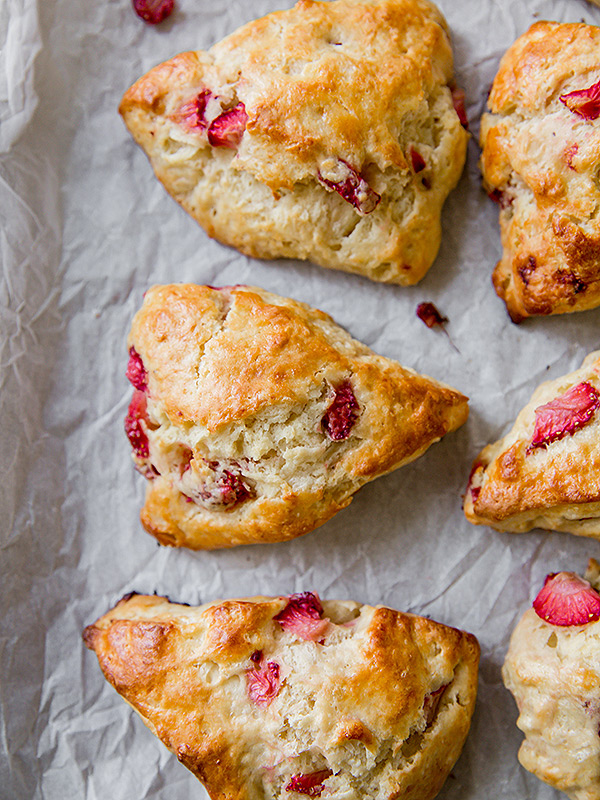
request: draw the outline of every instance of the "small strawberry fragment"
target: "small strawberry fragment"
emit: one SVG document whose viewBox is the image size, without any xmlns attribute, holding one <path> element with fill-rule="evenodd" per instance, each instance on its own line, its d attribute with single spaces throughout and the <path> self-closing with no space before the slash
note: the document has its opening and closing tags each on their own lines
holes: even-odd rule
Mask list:
<svg viewBox="0 0 600 800">
<path fill-rule="evenodd" d="M 291 595 L 285 608 L 273 618 L 286 630 L 307 641 L 320 641 L 329 625 L 328 618 L 322 619 L 323 609 L 318 595 L 311 592 L 306 592 Z"/>
<path fill-rule="evenodd" d="M 332 440 L 337 441 L 343 440 L 348 438 L 358 416 L 359 410 L 359 406 L 354 394 L 352 387 L 349 381 L 345 381 L 335 389 L 335 395 L 333 400 L 322 419 L 322 426 L 327 434 Z"/>
<path fill-rule="evenodd" d="M 147 421 L 147 401 L 145 393 L 139 390 L 136 390 L 130 403 L 125 421 L 125 431 L 135 455 L 140 458 L 147 458 L 149 455 L 149 444 L 146 432 L 143 423 Z"/>
<path fill-rule="evenodd" d="M 589 382 L 582 382 L 555 399 L 535 409 L 535 426 L 532 440 L 527 449 L 528 453 L 537 448 L 545 448 L 552 443 L 574 433 L 589 422 L 600 405 L 600 394 Z"/>
<path fill-rule="evenodd" d="M 207 122 L 205 116 L 206 108 L 209 101 L 213 96 L 209 89 L 205 89 L 198 93 L 195 98 L 181 106 L 171 117 L 176 123 L 185 127 L 188 131 L 203 130 L 207 127 Z"/>
<path fill-rule="evenodd" d="M 434 304 L 430 302 L 422 302 L 417 306 L 416 313 L 417 317 L 430 329 L 436 326 L 444 327 L 444 325 L 448 322 L 448 318 L 442 315 Z"/>
<path fill-rule="evenodd" d="M 411 147 L 410 152 L 411 163 L 413 171 L 416 174 L 420 172 L 426 168 L 426 163 L 422 155 L 413 147 Z"/>
<path fill-rule="evenodd" d="M 133 7 L 137 15 L 146 22 L 153 25 L 159 24 L 167 18 L 174 11 L 174 0 L 132 0 Z"/>
<path fill-rule="evenodd" d="M 313 797 L 320 797 L 324 789 L 323 782 L 333 774 L 331 770 L 327 769 L 307 774 L 300 774 L 292 776 L 285 788 L 287 792 L 295 792 Z"/>
<path fill-rule="evenodd" d="M 423 708 L 423 712 L 426 724 L 426 728 L 430 727 L 435 717 L 443 694 L 449 684 L 444 684 L 433 692 L 426 695 L 424 699 Z"/>
<path fill-rule="evenodd" d="M 271 703 L 278 693 L 281 684 L 279 663 L 272 661 L 264 663 L 260 654 L 258 663 L 253 653 L 251 660 L 258 665 L 246 671 L 246 679 L 248 695 L 255 704 L 261 707 L 266 707 Z"/>
<path fill-rule="evenodd" d="M 231 149 L 235 149 L 239 146 L 246 128 L 248 117 L 246 113 L 244 103 L 240 102 L 233 108 L 221 114 L 212 121 L 208 129 L 208 140 L 211 145 L 217 147 L 225 147 Z"/>
<path fill-rule="evenodd" d="M 241 475 L 227 470 L 223 470 L 216 483 L 216 490 L 220 495 L 222 505 L 231 507 L 239 504 L 254 496 L 252 489 L 245 482 Z"/>
<path fill-rule="evenodd" d="M 129 351 L 129 360 L 126 372 L 126 377 L 136 389 L 143 392 L 147 390 L 147 373 L 142 360 L 140 356 L 133 346 Z"/>
<path fill-rule="evenodd" d="M 452 100 L 454 108 L 457 114 L 461 125 L 468 131 L 469 124 L 465 106 L 465 90 L 455 87 L 451 89 Z"/>
<path fill-rule="evenodd" d="M 381 196 L 373 190 L 360 174 L 343 159 L 339 159 L 339 164 L 343 165 L 346 176 L 343 180 L 337 181 L 332 181 L 323 177 L 320 172 L 317 175 L 319 181 L 328 188 L 338 193 L 341 197 L 352 205 L 360 215 L 364 216 L 372 212 L 380 202 Z"/>
<path fill-rule="evenodd" d="M 585 120 L 594 120 L 600 117 L 600 81 L 586 89 L 576 90 L 560 96 L 559 99 L 571 112 L 581 117 Z"/>
<path fill-rule="evenodd" d="M 548 574 L 543 587 L 533 602 L 533 608 L 539 617 L 550 624 L 563 627 L 583 625 L 600 619 L 600 594 L 593 589 L 589 582 L 571 572 L 562 572 L 555 574 Z"/>
<path fill-rule="evenodd" d="M 488 197 L 494 202 L 500 206 L 503 210 L 513 205 L 514 199 L 508 192 L 497 188 L 488 193 Z"/>
</svg>

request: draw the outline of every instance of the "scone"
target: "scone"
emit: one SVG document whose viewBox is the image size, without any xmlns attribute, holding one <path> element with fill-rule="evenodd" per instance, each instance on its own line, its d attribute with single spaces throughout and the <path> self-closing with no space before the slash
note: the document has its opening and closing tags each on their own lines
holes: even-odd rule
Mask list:
<svg viewBox="0 0 600 800">
<path fill-rule="evenodd" d="M 481 127 L 482 167 L 485 187 L 499 204 L 503 255 L 492 276 L 496 292 L 504 300 L 512 320 L 518 322 L 529 316 L 568 313 L 600 306 L 600 236 L 598 163 L 600 156 L 600 28 L 584 24 L 538 22 L 516 41 L 503 57 L 488 100 L 490 114 L 484 114 Z"/>
<path fill-rule="evenodd" d="M 585 359 L 580 369 L 563 377 L 540 385 L 525 408 L 520 412 L 511 431 L 502 439 L 484 448 L 473 465 L 464 505 L 465 516 L 472 523 L 489 525 L 499 530 L 520 533 L 535 527 L 600 538 L 600 394 L 600 351 L 596 351 Z"/>
<path fill-rule="evenodd" d="M 445 199 L 458 180 L 464 165 L 467 137 L 462 93 L 453 86 L 453 59 L 446 21 L 429 0 L 300 0 L 293 9 L 274 13 L 247 24 L 207 51 L 185 52 L 151 70 L 124 94 L 120 109 L 130 133 L 147 154 L 156 174 L 169 193 L 214 237 L 254 257 L 309 259 L 322 266 L 358 273 L 378 281 L 410 285 L 420 280 L 434 261 L 440 244 L 440 212 Z"/>
<path fill-rule="evenodd" d="M 314 529 L 350 503 L 353 494 L 365 483 L 417 458 L 434 442 L 463 423 L 468 415 L 467 399 L 450 388 L 376 354 L 345 332 L 327 315 L 304 304 L 251 287 L 214 287 L 190 285 L 169 285 L 150 288 L 134 320 L 129 338 L 130 358 L 127 373 L 136 390 L 125 422 L 137 468 L 150 480 L 141 522 L 161 543 L 201 549 L 286 540 Z"/>
<path fill-rule="evenodd" d="M 292 800 L 300 795 L 346 800 L 428 800 L 436 795 L 462 750 L 475 704 L 479 647 L 474 636 L 418 616 L 352 602 L 320 601 L 317 595 L 307 592 L 286 597 L 232 600 L 195 607 L 181 606 L 157 596 L 128 595 L 84 632 L 85 644 L 96 653 L 105 676 L 148 726 L 208 790 L 212 800 Z"/>
<path fill-rule="evenodd" d="M 519 751 L 519 760 L 525 768 L 550 785 L 564 792 L 573 800 L 600 800 L 600 616 L 600 572 L 598 563 L 591 558 L 585 580 L 570 571 L 549 575 L 532 608 L 526 611 L 513 633 L 503 669 L 504 683 L 514 696 L 519 709 L 518 727 L 524 732 L 525 738 Z"/>
</svg>

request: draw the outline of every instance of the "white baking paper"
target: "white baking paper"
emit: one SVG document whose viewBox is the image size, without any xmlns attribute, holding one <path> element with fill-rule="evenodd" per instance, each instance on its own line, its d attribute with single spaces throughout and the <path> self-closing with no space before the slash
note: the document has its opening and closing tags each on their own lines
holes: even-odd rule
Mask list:
<svg viewBox="0 0 600 800">
<path fill-rule="evenodd" d="M 212 241 L 165 193 L 119 119 L 116 108 L 125 89 L 153 65 L 183 50 L 207 47 L 245 21 L 290 4 L 289 0 L 179 0 L 176 14 L 156 29 L 138 20 L 127 0 L 0 0 L 0 237 L 1 281 L 0 485 L 3 524 L 0 533 L 0 796 L 3 800 L 187 800 L 207 797 L 202 787 L 155 738 L 103 678 L 95 657 L 82 646 L 81 631 L 127 591 L 156 592 L 193 604 L 226 597 L 314 590 L 326 598 L 350 598 L 416 612 L 475 633 L 482 646 L 479 699 L 467 747 L 439 796 L 445 800 L 548 800 L 559 795 L 523 770 L 515 760 L 521 737 L 514 723 L 518 712 L 499 675 L 511 630 L 550 570 L 583 570 L 590 554 L 600 558 L 598 542 L 554 533 L 502 534 L 466 523 L 460 502 L 472 461 L 480 448 L 503 433 L 539 382 L 575 370 L 588 352 L 598 347 L 598 311 L 512 324 L 489 279 L 500 251 L 497 210 L 479 187 L 477 123 L 502 52 L 536 19 L 600 22 L 600 11 L 579 0 L 438 0 L 453 32 L 458 83 L 466 88 L 472 135 L 465 175 L 445 206 L 443 247 L 433 268 L 419 286 L 405 290 L 299 262 L 259 262 Z M 362 489 L 350 507 L 315 532 L 289 543 L 200 554 L 159 547 L 137 521 L 146 483 L 132 468 L 122 424 L 131 390 L 125 379 L 127 330 L 145 289 L 152 283 L 177 281 L 217 284 L 249 283 L 317 305 L 376 351 L 447 382 L 471 396 L 470 421 L 411 465 Z M 440 331 L 428 330 L 415 316 L 416 305 L 431 300 L 451 319 L 448 329 L 458 353 Z"/>
</svg>

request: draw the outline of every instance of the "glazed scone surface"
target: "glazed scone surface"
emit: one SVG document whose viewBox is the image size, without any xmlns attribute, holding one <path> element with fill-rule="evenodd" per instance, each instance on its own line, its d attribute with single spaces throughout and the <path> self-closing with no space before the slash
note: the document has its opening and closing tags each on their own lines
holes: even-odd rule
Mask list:
<svg viewBox="0 0 600 800">
<path fill-rule="evenodd" d="M 486 524 L 500 530 L 518 533 L 528 531 L 535 527 L 600 538 L 600 357 L 600 350 L 587 356 L 579 370 L 543 384 L 535 391 L 529 403 L 519 414 L 511 431 L 500 440 L 484 448 L 475 461 L 465 499 L 464 510 L 468 520 L 475 524 Z M 567 408 L 563 424 L 573 427 L 573 431 L 539 446 L 533 444 L 537 426 L 547 404 L 557 405 L 569 393 L 577 392 L 579 387 L 584 396 L 574 408 Z M 570 421 L 578 412 L 581 416 L 580 424 Z"/>
<path fill-rule="evenodd" d="M 126 92 L 119 108 L 130 131 L 149 157 L 156 174 L 169 192 L 212 236 L 252 256 L 264 258 L 289 257 L 309 259 L 323 266 L 360 273 L 379 281 L 411 285 L 421 279 L 436 256 L 440 241 L 440 214 L 443 201 L 460 177 L 465 158 L 467 135 L 454 108 L 452 92 L 452 54 L 446 22 L 429 0 L 301 0 L 293 9 L 277 12 L 247 24 L 205 52 L 187 52 L 153 69 Z"/>
<path fill-rule="evenodd" d="M 565 313 L 593 308 L 600 305 L 600 188 L 597 175 L 597 165 L 600 154 L 600 117 L 578 114 L 569 108 L 567 94 L 592 88 L 600 79 L 600 28 L 584 24 L 538 22 L 516 41 L 503 57 L 488 100 L 489 114 L 483 115 L 480 141 L 483 151 L 481 163 L 486 188 L 499 203 L 503 255 L 493 274 L 496 291 L 505 301 L 512 320 L 518 322 L 529 316 Z"/>
<path fill-rule="evenodd" d="M 468 415 L 467 399 L 456 391 L 376 354 L 345 332 L 326 313 L 254 287 L 211 287 L 191 285 L 171 285 L 151 287 L 131 326 L 129 376 L 137 387 L 127 419 L 137 467 L 150 481 L 141 522 L 163 543 L 202 549 L 288 539 L 312 530 L 348 504 L 361 485 L 418 457 L 434 442 L 463 423 Z"/>
<path fill-rule="evenodd" d="M 272 800 L 308 794 L 347 800 L 402 798 L 426 800 L 436 795 L 463 747 L 475 703 L 479 649 L 475 637 L 424 618 L 351 602 L 320 602 L 314 594 L 306 593 L 288 598 L 253 598 L 220 602 L 194 608 L 173 604 L 158 596 L 128 596 L 84 632 L 85 643 L 95 651 L 106 678 L 138 712 L 148 726 L 206 786 L 212 800 Z M 322 790 L 306 791 L 311 782 Z"/>
</svg>

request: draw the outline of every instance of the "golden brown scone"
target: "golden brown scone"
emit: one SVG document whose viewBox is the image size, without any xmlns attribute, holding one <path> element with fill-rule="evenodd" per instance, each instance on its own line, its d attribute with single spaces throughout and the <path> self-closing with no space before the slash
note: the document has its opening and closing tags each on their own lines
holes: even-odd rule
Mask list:
<svg viewBox="0 0 600 800">
<path fill-rule="evenodd" d="M 600 570 L 597 562 L 591 558 L 585 581 L 570 571 L 549 575 L 532 608 L 526 612 L 514 630 L 502 672 L 505 685 L 513 693 L 519 709 L 518 727 L 526 734 L 518 755 L 521 765 L 550 785 L 564 792 L 573 800 L 600 800 L 600 597 L 598 593 Z"/>
<path fill-rule="evenodd" d="M 428 800 L 436 795 L 460 753 L 468 731 L 476 697 L 479 645 L 472 635 L 411 614 L 351 602 L 321 601 L 308 592 L 288 597 L 239 599 L 187 608 L 156 596 L 129 595 L 84 632 L 85 644 L 96 652 L 105 677 L 142 717 L 143 721 L 205 786 L 213 800 L 289 800 L 304 795 L 342 800 Z"/>
<path fill-rule="evenodd" d="M 205 52 L 186 52 L 153 69 L 128 90 L 119 106 L 127 127 L 148 156 L 157 175 L 169 193 L 214 237 L 252 256 L 263 258 L 289 257 L 312 260 L 319 265 L 363 274 L 374 280 L 408 285 L 419 281 L 434 261 L 441 240 L 440 210 L 446 197 L 458 181 L 465 159 L 467 134 L 461 125 L 461 93 L 450 89 L 453 78 L 452 52 L 446 22 L 435 6 L 426 0 L 300 0 L 293 9 L 277 12 L 247 24 Z"/>
<path fill-rule="evenodd" d="M 511 431 L 502 439 L 484 448 L 474 463 L 464 505 L 465 514 L 471 523 L 489 525 L 499 530 L 520 533 L 536 527 L 600 538 L 600 398 L 600 351 L 596 351 L 585 359 L 580 369 L 563 377 L 540 385 L 525 408 L 519 414 Z"/>
<path fill-rule="evenodd" d="M 600 306 L 600 186 L 597 173 L 600 150 L 600 28 L 583 24 L 538 23 L 516 41 L 503 57 L 487 103 L 492 113 L 483 115 L 481 128 L 482 168 L 486 189 L 499 204 L 503 255 L 493 274 L 495 290 L 505 302 L 512 320 L 518 322 L 529 316 L 566 313 Z"/>
<path fill-rule="evenodd" d="M 143 525 L 164 544 L 202 549 L 287 540 L 314 529 L 350 503 L 353 494 L 365 483 L 417 458 L 434 442 L 463 423 L 468 415 L 467 399 L 450 388 L 376 354 L 345 332 L 327 315 L 307 305 L 252 287 L 213 287 L 190 285 L 169 285 L 150 288 L 134 319 L 128 343 L 131 355 L 127 374 L 136 389 L 125 424 L 137 467 L 150 481 L 142 517 Z"/>
</svg>

